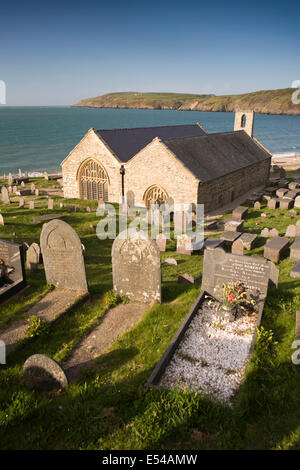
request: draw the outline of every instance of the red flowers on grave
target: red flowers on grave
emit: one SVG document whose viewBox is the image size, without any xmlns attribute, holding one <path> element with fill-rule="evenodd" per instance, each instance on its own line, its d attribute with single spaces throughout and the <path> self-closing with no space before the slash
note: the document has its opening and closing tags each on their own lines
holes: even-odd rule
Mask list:
<svg viewBox="0 0 300 470">
<path fill-rule="evenodd" d="M 248 296 L 245 286 L 239 282 L 223 284 L 222 289 L 222 304 L 225 308 L 229 308 L 231 309 L 240 306 L 243 308 L 247 306 L 245 304 L 252 305 L 255 303 L 251 296 Z"/>
</svg>

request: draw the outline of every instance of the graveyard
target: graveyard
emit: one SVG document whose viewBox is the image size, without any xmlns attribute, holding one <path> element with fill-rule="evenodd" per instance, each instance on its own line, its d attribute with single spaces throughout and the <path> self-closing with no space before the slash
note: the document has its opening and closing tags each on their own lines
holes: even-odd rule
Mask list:
<svg viewBox="0 0 300 470">
<path fill-rule="evenodd" d="M 0 370 L 0 448 L 6 449 L 299 449 L 300 388 L 299 367 L 291 361 L 296 328 L 296 311 L 300 310 L 299 255 L 300 248 L 297 241 L 300 217 L 300 210 L 294 202 L 297 196 L 293 178 L 295 174 L 290 172 L 282 184 L 287 191 L 271 186 L 244 203 L 235 214 L 230 210 L 204 230 L 206 252 L 177 248 L 171 230 L 171 240 L 166 240 L 166 251 L 149 248 L 150 256 L 161 256 L 161 286 L 157 284 L 159 268 L 146 265 L 145 274 L 151 296 L 140 310 L 123 292 L 130 292 L 127 280 L 119 275 L 118 266 L 112 262 L 113 239 L 99 240 L 96 234 L 96 227 L 100 219 L 96 214 L 97 201 L 63 198 L 57 181 L 33 178 L 9 194 L 9 204 L 4 196 L 0 203 L 2 222 L 0 226 L 0 241 L 25 246 L 23 283 L 0 304 L 0 339 L 15 329 L 20 333 L 12 337 L 6 363 Z M 262 307 L 258 310 L 259 322 L 244 327 L 257 337 L 245 373 L 230 404 L 175 380 L 172 387 L 158 387 L 149 380 L 205 286 L 205 292 L 212 293 L 214 285 L 203 266 L 211 266 L 214 253 L 227 253 L 226 257 L 247 256 L 252 260 L 252 271 L 262 258 L 261 281 L 265 294 Z M 43 361 L 54 373 L 61 387 L 53 390 L 38 390 L 28 385 L 35 378 L 25 373 L 37 360 Z M 70 249 L 64 258 L 58 256 L 53 264 L 51 250 L 60 253 L 70 237 L 77 248 L 76 257 Z M 113 274 L 125 290 L 113 291 Z M 57 287 L 67 290 L 60 299 L 54 298 Z M 191 341 L 196 344 L 201 332 L 195 328 Z M 40 262 L 36 245 L 41 245 L 44 265 Z M 57 265 L 62 276 L 50 276 Z M 84 366 L 77 369 L 77 357 Z M 113 252 L 120 248 L 116 239 Z M 1 180 L 0 185 L 7 185 L 7 180 Z"/>
</svg>

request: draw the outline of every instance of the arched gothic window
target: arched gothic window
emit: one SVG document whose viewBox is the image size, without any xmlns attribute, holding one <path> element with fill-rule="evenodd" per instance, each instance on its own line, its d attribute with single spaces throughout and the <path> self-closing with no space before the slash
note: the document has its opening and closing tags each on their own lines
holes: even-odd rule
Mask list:
<svg viewBox="0 0 300 470">
<path fill-rule="evenodd" d="M 81 199 L 96 200 L 103 199 L 106 203 L 108 200 L 108 185 L 109 183 L 108 176 L 104 167 L 96 161 L 92 159 L 90 159 L 83 163 L 79 170 L 78 177 L 80 197 Z"/>
<path fill-rule="evenodd" d="M 156 204 L 160 205 L 166 202 L 168 198 L 168 197 L 167 193 L 160 187 L 155 185 L 148 188 L 148 189 L 145 193 L 144 199 L 146 207 L 148 208 L 151 204 Z"/>
</svg>

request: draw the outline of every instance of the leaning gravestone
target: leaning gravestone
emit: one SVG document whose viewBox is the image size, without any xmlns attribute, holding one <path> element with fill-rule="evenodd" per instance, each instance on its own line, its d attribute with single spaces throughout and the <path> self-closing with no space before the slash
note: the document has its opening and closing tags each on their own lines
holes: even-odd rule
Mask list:
<svg viewBox="0 0 300 470">
<path fill-rule="evenodd" d="M 1 191 L 2 203 L 5 204 L 10 204 L 10 200 L 8 190 L 5 186 L 2 186 Z"/>
<path fill-rule="evenodd" d="M 50 391 L 68 387 L 68 380 L 61 366 L 53 359 L 43 354 L 36 354 L 29 357 L 26 361 L 23 367 L 23 376 L 24 384 L 30 389 L 41 391 Z"/>
<path fill-rule="evenodd" d="M 88 289 L 82 247 L 80 239 L 75 231 L 72 227 L 62 220 L 55 219 L 43 225 L 40 239 L 40 243 L 43 259 L 47 283 L 52 284 L 59 288 L 63 288 L 86 293 Z"/>
<path fill-rule="evenodd" d="M 264 298 L 266 297 L 269 284 L 278 285 L 278 280 L 279 272 L 275 265 L 263 258 L 258 257 L 244 256 L 227 253 L 221 248 L 210 251 L 205 251 L 204 255 L 203 270 L 202 289 L 209 294 L 221 301 L 222 301 L 222 289 L 218 290 L 216 286 L 222 287 L 223 284 L 228 284 L 237 281 L 243 283 L 246 288 L 250 291 L 257 292 Z"/>
<path fill-rule="evenodd" d="M 155 241 L 150 239 L 146 232 L 130 229 L 127 231 L 121 232 L 113 242 L 112 251 L 113 287 L 115 292 L 128 298 L 133 301 L 147 303 L 154 301 L 161 302 L 161 274 L 160 251 Z"/>
<path fill-rule="evenodd" d="M 0 282 L 0 302 L 7 299 L 12 295 L 17 292 L 25 286 L 26 282 L 24 265 L 23 250 L 22 245 L 17 244 L 3 240 L 0 240 L 0 257 L 2 261 L 0 271 L 1 269 Z"/>
</svg>

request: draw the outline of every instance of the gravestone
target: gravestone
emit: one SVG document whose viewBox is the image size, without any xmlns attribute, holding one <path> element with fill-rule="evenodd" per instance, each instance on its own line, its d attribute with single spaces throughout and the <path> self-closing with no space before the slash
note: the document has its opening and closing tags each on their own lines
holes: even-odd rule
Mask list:
<svg viewBox="0 0 300 470">
<path fill-rule="evenodd" d="M 12 186 L 8 186 L 8 191 L 9 195 L 12 194 Z"/>
<path fill-rule="evenodd" d="M 34 193 L 36 188 L 35 189 L 35 185 L 33 182 L 31 185 L 31 192 Z"/>
<path fill-rule="evenodd" d="M 26 285 L 26 281 L 24 265 L 24 253 L 22 245 L 17 244 L 3 240 L 0 240 L 0 257 L 4 262 L 6 267 L 3 271 L 3 275 L 0 280 L 0 302 L 8 298 L 20 290 Z"/>
<path fill-rule="evenodd" d="M 239 206 L 235 208 L 232 213 L 232 219 L 239 220 L 243 220 L 246 216 L 248 212 L 248 207 L 243 206 Z"/>
<path fill-rule="evenodd" d="M 294 203 L 295 202 L 291 199 L 284 199 L 286 198 L 282 199 L 281 198 L 279 208 L 282 209 L 289 209 L 293 207 Z"/>
<path fill-rule="evenodd" d="M 39 190 L 37 187 L 35 190 L 35 196 L 39 196 Z"/>
<path fill-rule="evenodd" d="M 274 228 L 269 231 L 269 236 L 272 237 L 278 237 L 279 235 L 279 233 L 277 229 Z"/>
<path fill-rule="evenodd" d="M 186 273 L 183 274 L 178 276 L 178 283 L 182 284 L 183 283 L 194 284 L 195 282 L 195 278 L 192 276 Z"/>
<path fill-rule="evenodd" d="M 282 237 L 273 237 L 267 241 L 264 247 L 264 257 L 274 262 L 279 262 L 280 259 L 286 254 L 288 247 L 289 243 L 289 239 Z"/>
<path fill-rule="evenodd" d="M 0 215 L 0 226 L 4 226 L 4 219 L 1 213 Z"/>
<path fill-rule="evenodd" d="M 113 242 L 112 253 L 113 288 L 116 293 L 123 295 L 136 302 L 150 303 L 153 301 L 161 302 L 161 276 L 160 253 L 159 249 L 155 241 L 150 238 L 146 232 L 129 229 L 128 231 L 121 232 Z"/>
<path fill-rule="evenodd" d="M 191 238 L 186 235 L 187 234 L 177 235 L 177 245 L 176 249 L 177 253 L 184 254 L 191 256 L 193 250 Z"/>
<path fill-rule="evenodd" d="M 164 265 L 165 264 L 177 265 L 177 261 L 173 258 L 168 258 L 164 261 Z"/>
<path fill-rule="evenodd" d="M 292 217 L 296 217 L 298 214 L 296 210 L 292 209 L 291 211 L 290 209 L 290 216 Z"/>
<path fill-rule="evenodd" d="M 68 380 L 61 366 L 53 359 L 43 354 L 34 354 L 27 359 L 23 367 L 23 377 L 24 383 L 27 388 L 42 391 L 48 391 L 61 389 L 68 387 Z"/>
<path fill-rule="evenodd" d="M 49 179 L 48 173 L 45 171 L 44 174 L 44 179 L 48 181 Z"/>
<path fill-rule="evenodd" d="M 40 239 L 40 243 L 43 259 L 47 283 L 52 284 L 59 288 L 63 288 L 86 293 L 88 289 L 86 278 L 85 268 L 81 242 L 76 232 L 72 227 L 62 220 L 55 219 L 43 225 Z"/>
<path fill-rule="evenodd" d="M 5 186 L 2 186 L 1 191 L 2 203 L 5 204 L 10 204 L 10 200 L 8 190 Z"/>
<path fill-rule="evenodd" d="M 24 198 L 20 198 L 19 203 L 19 208 L 24 208 Z"/>
<path fill-rule="evenodd" d="M 268 208 L 271 209 L 276 209 L 279 205 L 279 200 L 277 198 L 273 198 L 268 201 Z"/>
<path fill-rule="evenodd" d="M 91 213 L 91 209 L 88 205 L 88 207 L 86 207 L 86 212 Z"/>
<path fill-rule="evenodd" d="M 40 255 L 40 250 L 39 246 L 35 243 L 33 243 L 28 249 L 26 252 L 26 265 L 27 269 L 32 270 L 36 270 L 39 263 Z"/>
<path fill-rule="evenodd" d="M 235 231 L 237 232 L 243 229 L 243 225 L 244 221 L 243 220 L 239 220 L 229 219 L 224 222 L 224 231 Z"/>
<path fill-rule="evenodd" d="M 12 173 L 9 173 L 8 178 L 8 186 L 12 186 L 13 182 L 13 180 Z"/>
<path fill-rule="evenodd" d="M 53 199 L 48 199 L 48 210 L 53 210 L 54 206 L 54 202 Z"/>
<path fill-rule="evenodd" d="M 282 179 L 286 178 L 286 172 L 284 168 L 280 167 L 279 173 L 280 177 L 280 179 Z"/>
<path fill-rule="evenodd" d="M 244 254 L 244 246 L 242 241 L 241 241 L 239 237 L 237 240 L 233 242 L 232 247 L 232 252 L 233 254 L 242 255 Z"/>
<path fill-rule="evenodd" d="M 277 194 L 278 198 L 283 198 L 283 197 L 288 191 L 288 189 L 284 188 L 280 188 L 276 191 L 276 196 Z"/>
<path fill-rule="evenodd" d="M 254 208 L 257 209 L 261 209 L 261 203 L 258 201 L 257 200 L 254 204 Z"/>
<path fill-rule="evenodd" d="M 25 187 L 25 185 L 24 181 L 21 181 L 21 187 Z"/>
<path fill-rule="evenodd" d="M 289 186 L 289 189 L 294 190 L 299 188 L 299 182 L 295 181 L 291 182 L 290 182 L 288 186 Z"/>
<path fill-rule="evenodd" d="M 300 261 L 300 238 L 298 237 L 296 237 L 294 242 L 293 243 L 290 248 L 290 261 Z"/>
<path fill-rule="evenodd" d="M 224 241 L 227 246 L 231 246 L 231 245 L 241 234 L 241 232 L 229 231 L 225 231 L 220 237 L 221 240 L 225 240 Z"/>
<path fill-rule="evenodd" d="M 17 192 L 17 186 L 13 186 L 12 190 L 13 194 L 16 194 Z"/>
<path fill-rule="evenodd" d="M 299 278 L 300 276 L 300 261 L 298 261 L 295 266 L 291 269 L 290 273 L 290 277 L 295 278 Z"/>
<path fill-rule="evenodd" d="M 252 249 L 257 241 L 257 235 L 255 234 L 246 233 L 242 233 L 242 235 L 237 239 L 242 242 L 245 249 L 248 250 L 252 250 Z"/>
<path fill-rule="evenodd" d="M 285 236 L 288 237 L 296 237 L 296 226 L 294 225 L 289 225 L 286 230 Z"/>
<path fill-rule="evenodd" d="M 268 228 L 264 228 L 261 232 L 260 236 L 266 238 L 268 238 L 270 236 L 270 232 Z"/>
<path fill-rule="evenodd" d="M 165 252 L 166 250 L 166 236 L 162 233 L 161 233 L 157 235 L 156 240 L 157 245 L 160 251 Z"/>
<path fill-rule="evenodd" d="M 215 249 L 224 245 L 224 240 L 223 240 L 219 238 L 208 238 L 208 239 L 204 241 L 204 243 L 203 248 L 206 249 L 211 250 Z"/>
<path fill-rule="evenodd" d="M 244 256 L 227 253 L 221 247 L 215 250 L 205 251 L 204 256 L 203 269 L 202 290 L 206 292 L 222 302 L 222 295 L 221 290 L 216 290 L 217 286 L 222 287 L 223 283 L 228 284 L 234 282 L 241 282 L 251 292 L 257 292 L 264 298 L 266 297 L 269 284 L 277 285 L 279 272 L 277 268 L 272 263 L 261 257 Z"/>
<path fill-rule="evenodd" d="M 300 196 L 297 196 L 295 199 L 294 203 L 294 207 L 296 208 L 300 208 Z"/>
<path fill-rule="evenodd" d="M 33 199 L 32 201 L 29 201 L 29 209 L 33 210 L 35 206 Z"/>
</svg>

